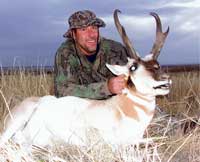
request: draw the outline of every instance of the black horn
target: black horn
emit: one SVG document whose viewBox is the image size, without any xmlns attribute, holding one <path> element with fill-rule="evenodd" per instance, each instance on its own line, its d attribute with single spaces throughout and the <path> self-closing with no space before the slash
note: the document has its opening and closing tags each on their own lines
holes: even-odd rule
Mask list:
<svg viewBox="0 0 200 162">
<path fill-rule="evenodd" d="M 128 52 L 131 57 L 137 60 L 139 59 L 139 57 L 136 52 L 132 46 L 132 44 L 128 37 L 124 28 L 120 23 L 119 20 L 118 16 L 118 12 L 122 13 L 121 12 L 121 11 L 117 9 L 114 11 L 114 19 L 116 27 L 121 37 L 126 48 Z"/>
<path fill-rule="evenodd" d="M 166 38 L 169 32 L 169 26 L 165 32 L 162 32 L 162 26 L 161 21 L 158 15 L 159 14 L 157 14 L 153 12 L 151 12 L 150 15 L 151 15 L 155 18 L 156 22 L 156 39 L 153 45 L 152 49 L 150 53 L 154 54 L 153 55 L 153 59 L 156 60 L 157 60 L 157 59 L 164 44 Z"/>
</svg>

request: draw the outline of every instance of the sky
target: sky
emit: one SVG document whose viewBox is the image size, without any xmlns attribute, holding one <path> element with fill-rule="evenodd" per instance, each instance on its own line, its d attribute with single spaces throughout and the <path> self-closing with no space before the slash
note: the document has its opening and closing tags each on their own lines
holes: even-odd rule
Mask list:
<svg viewBox="0 0 200 162">
<path fill-rule="evenodd" d="M 88 9 L 96 13 L 96 15 L 105 21 L 107 27 L 99 29 L 102 36 L 121 42 L 121 39 L 114 24 L 113 15 L 113 11 L 116 9 L 120 9 L 121 13 L 119 17 L 121 23 L 124 27 L 136 51 L 143 57 L 150 52 L 155 38 L 155 21 L 153 17 L 148 14 L 151 12 L 156 12 L 160 16 L 163 26 L 163 30 L 166 30 L 169 25 L 170 31 L 167 38 L 158 60 L 163 65 L 196 64 L 200 64 L 200 0 L 161 0 L 157 1 L 143 0 L 108 0 L 104 1 L 86 0 L 6 0 L 0 0 L 0 66 L 50 66 L 54 64 L 54 59 L 56 51 L 60 45 L 66 39 L 62 37 L 68 28 L 68 17 L 73 13 L 79 10 L 83 10 Z"/>
</svg>

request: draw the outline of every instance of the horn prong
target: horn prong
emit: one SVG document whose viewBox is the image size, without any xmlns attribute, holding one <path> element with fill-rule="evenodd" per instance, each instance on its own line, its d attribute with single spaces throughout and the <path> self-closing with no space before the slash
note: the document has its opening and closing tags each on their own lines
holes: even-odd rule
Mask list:
<svg viewBox="0 0 200 162">
<path fill-rule="evenodd" d="M 150 15 L 151 15 L 155 18 L 156 22 L 156 38 L 152 48 L 151 52 L 153 55 L 153 59 L 156 60 L 157 60 L 157 59 L 164 44 L 166 38 L 169 32 L 169 25 L 166 31 L 164 33 L 162 30 L 162 24 L 160 19 L 157 13 L 153 12 L 151 12 Z"/>
</svg>

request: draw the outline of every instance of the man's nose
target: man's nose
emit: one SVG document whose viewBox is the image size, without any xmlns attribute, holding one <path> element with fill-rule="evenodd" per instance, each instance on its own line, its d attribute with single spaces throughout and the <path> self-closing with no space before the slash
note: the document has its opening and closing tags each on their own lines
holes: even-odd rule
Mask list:
<svg viewBox="0 0 200 162">
<path fill-rule="evenodd" d="M 88 32 L 92 34 L 96 34 L 97 33 L 97 29 L 92 27 L 88 27 L 87 29 L 87 33 Z"/>
<path fill-rule="evenodd" d="M 88 33 L 89 36 L 95 36 L 96 34 L 96 32 L 92 29 L 88 29 L 87 33 Z"/>
</svg>

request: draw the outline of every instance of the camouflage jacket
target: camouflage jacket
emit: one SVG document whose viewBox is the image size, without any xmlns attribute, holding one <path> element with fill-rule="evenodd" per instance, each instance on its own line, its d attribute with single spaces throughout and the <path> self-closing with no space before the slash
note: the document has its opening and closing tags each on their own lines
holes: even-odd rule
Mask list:
<svg viewBox="0 0 200 162">
<path fill-rule="evenodd" d="M 96 57 L 96 59 L 92 64 L 86 57 L 86 56 L 76 49 L 74 43 L 73 39 L 68 39 L 61 45 L 57 51 L 55 58 L 55 69 L 54 84 L 55 96 L 59 97 L 68 95 L 94 99 L 105 99 L 112 95 L 109 91 L 107 85 L 107 81 L 109 78 L 114 76 L 105 65 L 106 63 L 113 64 L 117 64 L 124 65 L 127 61 L 127 53 L 125 49 L 122 44 L 114 41 L 103 38 L 102 37 L 99 46 L 99 50 Z"/>
</svg>

